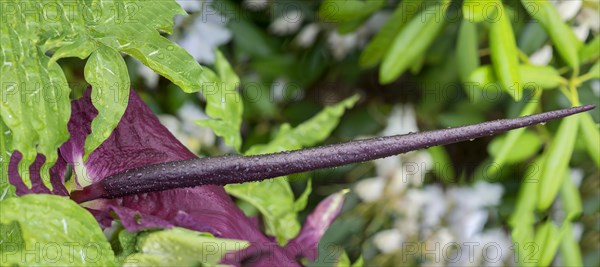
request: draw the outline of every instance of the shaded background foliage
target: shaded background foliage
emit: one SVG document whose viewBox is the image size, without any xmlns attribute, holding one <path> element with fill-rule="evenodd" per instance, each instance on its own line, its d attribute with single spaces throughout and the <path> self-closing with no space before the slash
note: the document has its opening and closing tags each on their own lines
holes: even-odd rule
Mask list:
<svg viewBox="0 0 600 267">
<path fill-rule="evenodd" d="M 449 127 L 582 104 L 600 104 L 598 16 L 599 4 L 595 1 L 496 1 L 484 2 L 503 9 L 498 19 L 480 8 L 484 1 L 245 1 L 177 1 L 191 16 L 175 18 L 175 28 L 169 38 L 183 47 L 201 64 L 213 65 L 216 47 L 224 53 L 240 78 L 240 92 L 244 106 L 241 151 L 270 141 L 284 122 L 296 126 L 318 113 L 324 105 L 331 105 L 356 94 L 361 98 L 341 119 L 339 125 L 322 144 L 375 135 L 404 133 Z M 362 256 L 367 264 L 390 265 L 400 262 L 413 265 L 440 263 L 421 254 L 408 254 L 402 242 L 413 244 L 464 242 L 472 240 L 460 237 L 462 228 L 490 238 L 476 241 L 502 243 L 502 249 L 512 255 L 511 242 L 518 248 L 530 241 L 539 246 L 533 264 L 573 264 L 598 265 L 600 201 L 597 140 L 600 111 L 596 109 L 575 123 L 556 122 L 534 127 L 516 134 L 485 138 L 376 162 L 320 171 L 311 174 L 312 191 L 300 221 L 326 196 L 345 188 L 352 188 L 342 214 L 321 242 L 320 263 L 353 262 Z M 219 155 L 235 151 L 209 130 L 192 122 L 205 117 L 206 102 L 202 94 L 186 94 L 168 79 L 159 76 L 131 57 L 125 56 L 131 83 L 169 129 L 190 149 L 202 156 Z M 84 71 L 85 61 L 73 57 L 57 60 L 71 85 L 72 98 L 80 97 L 87 84 Z M 306 187 L 308 174 L 288 177 L 295 196 L 300 198 Z M 406 208 L 412 205 L 428 210 L 441 210 L 429 218 L 438 218 L 432 225 L 422 221 L 427 215 Z M 529 188 L 522 182 L 528 178 L 537 178 L 550 192 Z M 255 207 L 239 199 L 239 204 L 247 214 L 259 214 Z M 486 196 L 492 196 L 490 201 L 474 208 L 460 201 L 481 201 Z M 486 166 L 503 161 L 497 173 L 490 173 Z M 529 82 L 535 86 L 526 90 L 512 84 Z M 524 259 L 502 258 L 508 266 Z M 532 203 L 518 194 L 535 197 Z M 468 219 L 459 222 L 453 218 L 462 216 Z M 568 142 L 573 142 L 572 154 L 568 148 Z M 554 163 L 547 163 L 548 157 L 557 159 Z M 416 228 L 407 228 L 412 222 Z"/>
</svg>

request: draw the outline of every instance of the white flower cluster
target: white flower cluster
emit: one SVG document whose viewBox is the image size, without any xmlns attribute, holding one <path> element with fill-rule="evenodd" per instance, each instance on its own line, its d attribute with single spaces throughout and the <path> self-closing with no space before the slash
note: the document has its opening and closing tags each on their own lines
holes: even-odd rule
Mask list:
<svg viewBox="0 0 600 267">
<path fill-rule="evenodd" d="M 598 34 L 600 30 L 600 14 L 594 7 L 585 6 L 583 0 L 553 0 L 552 2 L 556 7 L 563 21 L 567 22 L 572 21 L 573 23 L 572 29 L 578 39 L 584 41 L 588 38 L 590 31 Z M 546 44 L 541 48 L 529 57 L 530 63 L 536 65 L 547 65 L 552 58 L 553 53 L 553 49 L 550 44 Z"/>
<path fill-rule="evenodd" d="M 426 151 L 417 151 L 376 161 L 377 177 L 361 180 L 354 189 L 363 202 L 380 204 L 391 206 L 395 219 L 393 228 L 378 232 L 373 239 L 375 246 L 384 254 L 400 254 L 413 256 L 423 261 L 423 266 L 502 266 L 512 258 L 514 253 L 510 249 L 512 243 L 508 234 L 501 228 L 483 230 L 490 214 L 500 202 L 504 188 L 498 184 L 479 182 L 471 186 L 450 186 L 444 189 L 438 184 L 422 186 L 424 175 L 432 168 L 432 159 Z M 418 131 L 413 106 L 395 106 L 388 120 L 388 125 L 382 134 L 386 135 L 405 134 Z"/>
<path fill-rule="evenodd" d="M 186 102 L 177 112 L 177 116 L 166 114 L 162 114 L 158 115 L 160 122 L 181 142 L 191 151 L 196 152 L 203 146 L 210 146 L 214 145 L 216 138 L 212 130 L 208 128 L 199 126 L 192 121 L 198 120 L 209 119 L 209 117 L 198 106 L 191 102 Z"/>
</svg>

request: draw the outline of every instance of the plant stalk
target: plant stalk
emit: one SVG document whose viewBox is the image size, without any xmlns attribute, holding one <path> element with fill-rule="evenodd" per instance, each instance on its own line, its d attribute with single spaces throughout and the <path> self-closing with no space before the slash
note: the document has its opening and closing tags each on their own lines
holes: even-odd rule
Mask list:
<svg viewBox="0 0 600 267">
<path fill-rule="evenodd" d="M 79 203 L 101 198 L 116 198 L 136 194 L 205 185 L 223 185 L 256 181 L 309 171 L 368 161 L 439 145 L 444 145 L 497 134 L 507 131 L 540 123 L 568 116 L 593 109 L 594 104 L 576 107 L 509 119 L 505 119 L 458 127 L 419 133 L 364 139 L 306 149 L 251 156 L 229 155 L 170 162 L 150 165 L 128 170 L 115 174 L 71 194 L 71 198 Z"/>
</svg>

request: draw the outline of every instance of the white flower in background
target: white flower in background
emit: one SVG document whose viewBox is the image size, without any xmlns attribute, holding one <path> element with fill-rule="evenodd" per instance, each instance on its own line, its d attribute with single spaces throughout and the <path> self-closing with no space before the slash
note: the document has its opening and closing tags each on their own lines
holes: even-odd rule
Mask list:
<svg viewBox="0 0 600 267">
<path fill-rule="evenodd" d="M 268 5 L 269 1 L 267 0 L 244 0 L 242 4 L 245 8 L 250 9 L 248 10 L 259 11 L 265 9 Z"/>
<path fill-rule="evenodd" d="M 593 93 L 598 97 L 600 97 L 600 80 L 597 79 L 590 82 L 590 86 L 592 90 Z"/>
<path fill-rule="evenodd" d="M 355 192 L 363 202 L 370 203 L 379 200 L 383 194 L 384 189 L 386 181 L 383 177 L 375 177 L 373 178 L 363 179 L 359 181 L 355 187 Z"/>
<path fill-rule="evenodd" d="M 269 30 L 273 33 L 279 35 L 288 35 L 297 32 L 301 26 L 304 19 L 302 11 L 298 9 L 287 9 L 285 13 L 282 14 L 273 21 L 269 26 Z"/>
<path fill-rule="evenodd" d="M 300 46 L 305 48 L 309 47 L 313 44 L 317 37 L 320 30 L 320 26 L 316 23 L 312 23 L 307 25 L 298 33 L 298 34 L 295 39 L 294 42 Z"/>
<path fill-rule="evenodd" d="M 212 64 L 215 59 L 214 49 L 220 45 L 228 42 L 232 38 L 232 33 L 226 28 L 227 18 L 221 15 L 208 4 L 210 2 L 202 2 L 202 13 L 196 17 L 191 25 L 187 27 L 184 37 L 176 42 L 185 49 L 198 61 L 205 64 Z"/>
<path fill-rule="evenodd" d="M 597 10 L 591 7 L 585 7 L 582 0 L 563 0 L 557 1 L 553 1 L 553 3 L 556 7 L 561 17 L 564 21 L 568 21 L 574 18 L 575 24 L 573 27 L 573 31 L 579 40 L 584 41 L 586 40 L 589 34 L 590 30 L 598 33 L 600 26 L 600 15 Z"/>
<path fill-rule="evenodd" d="M 537 65 L 544 66 L 548 64 L 552 58 L 553 52 L 552 46 L 550 45 L 544 45 L 544 46 L 532 54 L 529 58 L 530 63 L 534 65 Z"/>
<path fill-rule="evenodd" d="M 385 254 L 392 253 L 396 251 L 400 248 L 403 241 L 403 237 L 401 233 L 396 229 L 390 229 L 388 230 L 380 231 L 373 237 L 373 242 L 377 248 Z"/>
<path fill-rule="evenodd" d="M 337 31 L 333 31 L 329 33 L 327 41 L 331 52 L 336 60 L 340 60 L 344 59 L 349 52 L 353 50 L 357 47 L 357 36 L 356 32 L 350 33 L 344 35 L 340 35 Z"/>
<path fill-rule="evenodd" d="M 198 0 L 177 0 L 176 2 L 187 12 L 195 12 L 200 10 L 205 2 L 206 1 Z"/>
<path fill-rule="evenodd" d="M 190 102 L 186 102 L 177 112 L 177 116 L 173 116 L 168 114 L 162 114 L 158 115 L 160 122 L 180 141 L 191 151 L 198 151 L 203 146 L 210 146 L 214 144 L 216 138 L 213 132 L 208 128 L 201 127 L 192 122 L 195 120 L 201 120 L 209 118 L 203 111 L 194 104 Z"/>
<path fill-rule="evenodd" d="M 424 263 L 420 265 L 423 266 L 431 267 L 438 266 L 445 266 L 446 259 L 451 259 L 461 255 L 455 255 L 455 250 L 457 246 L 453 234 L 446 228 L 441 228 L 432 234 L 426 239 L 422 248 L 420 249 L 424 252 L 433 252 L 428 254 L 424 254 L 423 256 L 427 256 Z"/>
<path fill-rule="evenodd" d="M 553 1 L 553 3 L 556 7 L 563 21 L 567 21 L 575 17 L 580 10 L 582 6 L 583 1 L 581 0 L 563 0 L 561 1 Z"/>
</svg>

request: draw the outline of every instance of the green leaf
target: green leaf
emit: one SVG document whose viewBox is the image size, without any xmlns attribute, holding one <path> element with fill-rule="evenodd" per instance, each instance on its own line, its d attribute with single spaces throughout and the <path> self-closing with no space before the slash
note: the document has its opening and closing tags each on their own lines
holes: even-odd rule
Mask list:
<svg viewBox="0 0 600 267">
<path fill-rule="evenodd" d="M 524 88 L 540 88 L 549 89 L 558 87 L 564 80 L 556 69 L 552 67 L 548 66 L 524 65 L 519 65 L 519 71 L 522 83 Z"/>
<path fill-rule="evenodd" d="M 29 178 L 28 167 L 35 159 L 37 153 L 43 154 L 46 158 L 42 179 L 47 187 L 51 188 L 47 166 L 52 166 L 58 157 L 57 149 L 69 136 L 66 125 L 70 116 L 69 91 L 66 79 L 59 66 L 55 63 L 50 64 L 46 55 L 36 46 L 30 43 L 34 40 L 29 40 L 24 32 L 30 30 L 35 32 L 35 24 L 28 25 L 4 23 L 0 26 L 3 33 L 0 38 L 2 49 L 0 60 L 4 66 L 0 78 L 1 87 L 3 97 L 0 106 L 0 112 L 3 122 L 10 130 L 12 138 L 12 149 L 17 150 L 23 154 L 23 159 L 19 164 L 19 170 L 22 178 L 26 185 L 31 186 Z"/>
<path fill-rule="evenodd" d="M 600 150 L 598 149 L 600 146 L 600 132 L 599 128 L 598 123 L 597 124 L 589 113 L 584 113 L 586 114 L 581 115 L 580 122 L 581 129 L 583 137 L 586 143 L 586 147 L 589 154 L 596 164 L 596 166 L 600 167 Z"/>
<path fill-rule="evenodd" d="M 583 63 L 591 62 L 597 60 L 600 56 L 600 49 L 597 48 L 600 47 L 600 36 L 595 36 L 594 39 L 580 48 L 578 54 L 581 61 Z"/>
<path fill-rule="evenodd" d="M 215 134 L 224 138 L 225 143 L 233 147 L 239 152 L 242 142 L 240 131 L 242 121 L 243 105 L 241 98 L 237 90 L 240 80 L 221 52 L 217 51 L 215 65 L 219 77 L 212 78 L 217 82 L 207 83 L 202 87 L 202 92 L 207 102 L 205 111 L 212 119 L 207 120 L 193 121 L 198 125 L 211 128 Z"/>
<path fill-rule="evenodd" d="M 102 144 L 110 135 L 119 122 L 126 109 L 129 97 L 130 86 L 130 82 L 126 64 L 119 52 L 112 48 L 103 45 L 99 45 L 97 50 L 91 55 L 86 64 L 84 72 L 86 80 L 91 84 L 93 88 L 91 97 L 94 107 L 98 110 L 98 114 L 91 123 L 91 134 L 86 138 L 84 150 L 85 152 L 84 161 L 89 154 Z"/>
<path fill-rule="evenodd" d="M 556 88 L 565 81 L 554 68 L 547 66 L 523 65 L 518 65 L 518 71 L 520 75 L 522 84 L 524 89 L 535 88 L 549 89 Z M 468 82 L 482 89 L 491 84 L 498 82 L 498 79 L 490 65 L 485 65 L 475 69 L 469 77 Z"/>
<path fill-rule="evenodd" d="M 491 59 L 495 74 L 503 88 L 518 102 L 522 97 L 521 76 L 520 78 L 518 55 L 513 30 L 509 18 L 506 14 L 505 10 L 500 2 L 497 2 L 496 8 L 499 15 L 497 20 L 490 23 L 489 39 L 491 55 Z"/>
<path fill-rule="evenodd" d="M 432 168 L 435 174 L 442 179 L 443 182 L 447 183 L 451 183 L 455 182 L 456 175 L 454 170 L 453 165 L 446 150 L 443 146 L 435 146 L 427 149 L 431 156 L 434 163 L 435 163 Z"/>
<path fill-rule="evenodd" d="M 582 203 L 578 188 L 574 183 L 571 176 L 569 171 L 566 171 L 565 174 L 566 176 L 560 189 L 560 194 L 561 200 L 563 204 L 563 209 L 565 213 L 566 211 L 567 216 L 567 220 L 572 220 L 576 218 L 582 213 Z"/>
<path fill-rule="evenodd" d="M 570 222 L 565 222 L 566 226 L 565 227 L 564 235 L 562 240 L 560 243 L 560 257 L 563 263 L 558 265 L 565 266 L 584 266 L 582 260 L 581 250 L 579 244 L 579 242 L 575 239 L 572 226 Z"/>
<path fill-rule="evenodd" d="M 248 241 L 217 238 L 210 234 L 193 231 L 182 228 L 173 228 L 165 230 L 141 234 L 138 238 L 137 247 L 139 252 L 131 255 L 126 258 L 123 266 L 210 266 L 217 265 L 225 254 L 241 250 L 246 248 L 250 245 Z"/>
<path fill-rule="evenodd" d="M 307 183 L 306 188 L 302 194 L 298 198 L 294 204 L 294 208 L 296 212 L 298 212 L 303 211 L 306 207 L 308 201 L 308 197 L 309 197 L 312 191 L 312 179 L 308 179 Z"/>
<path fill-rule="evenodd" d="M 554 5 L 548 1 L 530 0 L 521 0 L 522 4 L 531 16 L 539 22 L 548 34 L 558 52 L 568 65 L 574 69 L 578 69 L 579 65 L 578 50 L 581 46 L 581 42 L 578 40 L 573 31 L 568 25 L 561 20 L 561 17 Z"/>
<path fill-rule="evenodd" d="M 458 69 L 461 81 L 465 82 L 468 81 L 469 76 L 480 64 L 478 46 L 477 32 L 477 28 L 476 24 L 472 23 L 467 20 L 462 20 L 458 33 L 458 38 L 456 48 L 456 52 L 457 62 L 460 62 Z"/>
<path fill-rule="evenodd" d="M 530 131 L 525 130 L 515 141 L 511 142 L 511 146 L 514 148 L 511 153 L 506 156 L 504 162 L 509 164 L 523 161 L 529 158 L 535 154 L 541 147 L 542 143 L 538 135 Z M 495 138 L 488 146 L 488 151 L 493 157 L 497 158 L 502 149 L 505 145 L 506 141 L 506 136 L 501 136 Z"/>
<path fill-rule="evenodd" d="M 526 128 L 520 128 L 515 130 L 514 130 L 507 133 L 506 136 L 499 147 L 496 152 L 492 154 L 494 158 L 494 168 L 486 168 L 485 173 L 485 178 L 495 177 L 497 171 L 502 169 L 507 162 L 510 162 L 511 153 L 516 150 L 519 150 L 520 148 L 517 144 L 523 134 L 526 130 Z M 523 109 L 519 115 L 520 116 L 524 116 L 531 115 L 539 105 L 539 100 L 541 96 L 541 92 L 536 93 Z"/>
<path fill-rule="evenodd" d="M 600 79 L 600 61 L 596 61 L 596 62 L 589 70 L 587 75 L 589 75 L 589 78 L 594 79 Z"/>
<path fill-rule="evenodd" d="M 8 171 L 9 161 L 12 153 L 11 142 L 12 136 L 10 135 L 10 131 L 6 125 L 0 119 L 0 201 L 16 196 L 15 191 L 16 189 L 9 183 L 8 178 Z"/>
<path fill-rule="evenodd" d="M 473 23 L 482 22 L 482 21 L 492 19 L 495 15 L 494 9 L 497 8 L 498 3 L 495 1 L 468 0 L 467 0 L 463 2 L 462 10 L 464 18 Z M 494 13 L 487 13 L 491 10 Z"/>
<path fill-rule="evenodd" d="M 541 48 L 546 42 L 548 38 L 548 36 L 540 24 L 535 21 L 532 21 L 525 24 L 517 40 L 518 46 L 520 50 L 524 52 L 525 54 L 530 55 Z"/>
<path fill-rule="evenodd" d="M 338 22 L 355 20 L 356 19 L 367 16 L 380 9 L 386 2 L 385 0 L 346 0 L 342 1 L 338 0 L 324 0 L 319 9 L 319 16 L 329 22 Z"/>
<path fill-rule="evenodd" d="M 21 151 L 23 158 L 19 164 L 20 173 L 25 185 L 32 186 L 27 169 L 39 153 L 45 156 L 46 161 L 42 167 L 41 177 L 46 186 L 51 188 L 48 171 L 57 159 L 57 148 L 69 138 L 67 123 L 70 117 L 69 85 L 62 70 L 55 60 L 67 57 L 85 58 L 101 49 L 94 57 L 105 55 L 114 58 L 115 53 L 107 54 L 104 43 L 122 52 L 130 53 L 189 92 L 199 90 L 201 81 L 205 78 L 201 74 L 201 67 L 186 51 L 160 35 L 158 31 L 170 33 L 173 26 L 173 15 L 185 13 L 175 1 L 78 1 L 74 2 L 54 1 L 10 1 L 2 4 L 1 14 L 2 18 L 0 41 L 1 50 L 0 61 L 3 67 L 0 77 L 2 99 L 0 113 L 3 122 L 10 130 L 13 150 Z M 87 153 L 101 142 L 107 133 L 98 131 L 112 128 L 120 118 L 118 109 L 105 118 L 107 129 L 98 129 L 86 145 Z M 126 69 L 119 67 L 112 77 L 128 77 Z M 112 67 L 123 64 L 96 67 L 105 73 Z M 114 59 L 102 62 L 115 63 Z M 53 54 L 51 59 L 46 54 Z"/>
<path fill-rule="evenodd" d="M 537 259 L 534 260 L 538 266 L 549 266 L 555 255 L 561 240 L 562 239 L 560 233 L 562 232 L 555 224 L 550 221 L 547 221 L 539 227 L 536 232 L 535 236 L 535 240 L 534 244 L 539 246 L 539 251 L 533 256 Z"/>
<path fill-rule="evenodd" d="M 280 245 L 285 245 L 289 240 L 297 235 L 300 229 L 300 225 L 297 219 L 297 213 L 300 207 L 304 207 L 307 191 L 295 202 L 293 193 L 288 182 L 281 177 L 270 180 L 240 184 L 232 184 L 225 186 L 226 191 L 230 194 L 251 204 L 259 210 L 263 217 L 267 234 L 275 236 Z M 252 146 L 245 154 L 252 155 L 299 149 L 305 147 L 312 146 L 322 141 L 329 136 L 338 123 L 345 110 L 353 106 L 358 100 L 358 96 L 353 96 L 331 107 L 327 107 L 312 118 L 292 129 L 288 124 L 282 125 L 276 137 L 268 144 Z"/>
<path fill-rule="evenodd" d="M 276 136 L 267 144 L 260 145 L 255 145 L 248 150 L 245 154 L 252 155 L 279 152 L 281 151 L 298 149 L 315 145 L 327 138 L 339 122 L 340 117 L 343 115 L 345 110 L 351 108 L 359 99 L 359 95 L 354 95 L 333 106 L 326 107 L 315 116 L 294 128 L 287 124 L 282 125 Z"/>
<path fill-rule="evenodd" d="M 564 174 L 567 170 L 577 136 L 577 133 L 579 118 L 581 116 L 575 115 L 563 119 L 556 134 L 549 147 L 544 153 L 547 154 L 546 160 L 542 166 L 542 174 L 540 178 L 538 197 L 538 209 L 542 211 L 547 209 L 553 202 L 564 180 Z"/>
<path fill-rule="evenodd" d="M 12 228 L 14 236 L 5 241 L 6 235 L 1 236 L 0 244 L 2 248 L 0 261 L 2 266 L 17 265 L 28 266 L 32 265 L 77 266 L 115 266 L 114 255 L 110 245 L 107 241 L 94 217 L 86 210 L 67 198 L 52 195 L 36 194 L 32 194 L 21 197 L 13 198 L 0 202 L 0 221 L 3 233 L 5 227 Z"/>
<path fill-rule="evenodd" d="M 444 26 L 445 13 L 448 6 L 447 4 L 437 4 L 429 7 L 419 14 L 414 17 L 396 36 L 393 41 L 382 62 L 379 74 L 379 79 L 382 84 L 387 84 L 392 82 L 397 78 L 417 60 L 427 49 Z"/>
<path fill-rule="evenodd" d="M 206 78 L 201 67 L 193 57 L 184 49 L 170 40 L 162 36 L 155 30 L 140 23 L 129 23 L 120 25 L 109 25 L 96 27 L 96 30 L 105 33 L 111 33 L 108 35 L 98 35 L 98 40 L 106 45 L 132 56 L 148 67 L 169 80 L 178 86 L 184 91 L 188 93 L 196 92 L 200 90 Z"/>
<path fill-rule="evenodd" d="M 535 222 L 535 213 L 538 197 L 539 184 L 542 173 L 542 166 L 545 161 L 546 155 L 542 155 L 530 164 L 526 170 L 523 179 L 520 190 L 518 194 L 515 210 L 511 215 L 509 219 L 509 223 L 513 230 L 519 229 L 518 234 L 519 238 L 514 241 L 519 242 L 523 244 L 524 240 L 528 240 L 530 236 L 533 239 L 533 226 Z M 513 233 L 513 237 L 515 237 L 515 233 Z"/>
<path fill-rule="evenodd" d="M 414 16 L 422 1 L 423 0 L 405 0 L 400 2 L 392 14 L 381 28 L 375 35 L 360 55 L 359 64 L 363 67 L 370 67 L 376 65 L 381 60 L 388 50 L 392 42 L 407 22 Z"/>
</svg>

